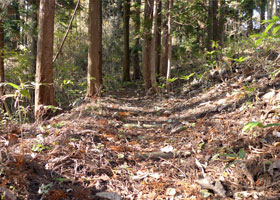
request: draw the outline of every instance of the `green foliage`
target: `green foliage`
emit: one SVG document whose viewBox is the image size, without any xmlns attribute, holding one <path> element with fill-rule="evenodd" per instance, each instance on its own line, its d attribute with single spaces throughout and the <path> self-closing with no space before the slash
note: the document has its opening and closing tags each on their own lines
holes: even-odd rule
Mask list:
<svg viewBox="0 0 280 200">
<path fill-rule="evenodd" d="M 260 34 L 255 34 L 250 36 L 251 38 L 255 38 L 257 39 L 255 43 L 256 43 L 257 47 L 262 42 L 265 40 L 269 40 L 273 39 L 278 38 L 280 37 L 280 34 L 278 32 L 280 28 L 280 25 L 278 24 L 279 20 L 279 17 L 275 16 L 272 17 L 274 18 L 267 20 L 265 20 L 261 23 L 268 23 L 268 24 L 265 30 Z"/>
<path fill-rule="evenodd" d="M 233 165 L 245 159 L 246 153 L 244 149 L 244 148 L 239 149 L 239 151 L 237 153 L 232 150 L 231 148 L 227 147 L 221 150 L 223 151 L 223 152 L 216 154 L 212 157 L 212 160 L 217 160 L 219 158 L 227 162 L 229 162 L 228 163 L 225 168 L 226 169 L 232 165 Z"/>
<path fill-rule="evenodd" d="M 242 56 L 238 58 L 232 58 L 228 57 L 229 59 L 239 64 L 247 60 L 249 58 L 247 57 Z"/>
<path fill-rule="evenodd" d="M 188 80 L 197 73 L 191 73 L 191 74 L 183 76 L 180 77 L 180 79 L 184 80 Z"/>
<path fill-rule="evenodd" d="M 12 87 L 12 90 L 10 90 L 14 92 L 7 94 L 3 95 L 3 100 L 10 98 L 14 101 L 13 108 L 15 108 L 16 112 L 15 113 L 20 122 L 26 121 L 27 119 L 27 115 L 30 110 L 29 109 L 30 106 L 29 105 L 25 105 L 25 102 L 30 102 L 31 98 L 29 91 L 31 89 L 33 89 L 33 85 L 27 83 L 23 83 L 20 78 L 19 80 L 20 84 L 19 85 L 12 83 L 0 83 L 0 87 L 5 86 L 5 87 L 8 86 Z"/>
<path fill-rule="evenodd" d="M 250 122 L 248 123 L 243 127 L 242 132 L 247 132 L 251 131 L 255 128 L 257 127 L 262 128 L 266 128 L 274 126 L 280 126 L 280 123 L 273 123 L 265 125 L 261 122 Z"/>
<path fill-rule="evenodd" d="M 41 153 L 41 152 L 46 150 L 50 150 L 50 147 L 45 145 L 39 144 L 37 144 L 32 147 L 32 151 L 39 153 Z"/>
</svg>

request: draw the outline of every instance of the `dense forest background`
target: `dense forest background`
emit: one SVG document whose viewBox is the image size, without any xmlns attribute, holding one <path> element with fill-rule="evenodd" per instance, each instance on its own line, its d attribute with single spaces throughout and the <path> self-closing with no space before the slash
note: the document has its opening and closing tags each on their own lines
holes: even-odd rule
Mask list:
<svg viewBox="0 0 280 200">
<path fill-rule="evenodd" d="M 242 0 L 236 1 L 216 0 L 202 1 L 198 0 L 186 1 L 128 1 L 102 1 L 102 12 L 100 9 L 102 32 L 95 38 L 93 42 L 89 43 L 88 12 L 89 6 L 88 1 L 72 1 L 60 0 L 55 2 L 54 37 L 54 49 L 53 58 L 59 52 L 58 58 L 54 63 L 54 72 L 48 75 L 53 77 L 53 83 L 55 94 L 55 106 L 64 109 L 68 109 L 78 104 L 85 97 L 87 88 L 88 59 L 88 45 L 96 46 L 100 40 L 102 44 L 102 57 L 93 59 L 102 59 L 98 65 L 101 70 L 99 94 L 111 90 L 117 90 L 119 86 L 125 84 L 136 83 L 141 87 L 140 79 L 144 79 L 146 92 L 151 94 L 171 89 L 170 85 L 180 81 L 189 79 L 200 81 L 219 74 L 218 79 L 223 79 L 222 75 L 236 67 L 246 71 L 249 66 L 243 67 L 244 62 L 256 64 L 253 68 L 260 64 L 257 60 L 261 54 L 269 55 L 273 51 L 277 52 L 278 27 L 272 31 L 270 26 L 277 25 L 278 2 L 274 0 Z M 16 113 L 18 109 L 23 109 L 24 113 L 33 112 L 35 95 L 34 93 L 37 55 L 38 28 L 39 1 L 11 1 L 6 0 L 1 2 L 1 82 L 11 83 L 5 86 L 6 94 L 14 96 L 6 100 L 7 107 L 2 110 L 2 115 L 6 112 L 10 113 L 10 117 Z M 59 50 L 65 34 L 69 30 L 62 50 Z M 72 17 L 77 3 L 79 3 L 76 15 Z M 71 17 L 75 18 L 69 25 Z M 273 69 L 265 68 L 272 73 Z M 98 31 L 94 27 L 93 32 Z M 90 96 L 98 92 L 94 91 Z"/>
</svg>

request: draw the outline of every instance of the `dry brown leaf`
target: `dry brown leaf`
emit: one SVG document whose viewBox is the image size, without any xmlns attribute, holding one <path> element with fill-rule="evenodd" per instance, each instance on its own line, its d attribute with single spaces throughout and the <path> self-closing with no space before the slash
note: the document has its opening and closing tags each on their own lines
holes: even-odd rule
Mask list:
<svg viewBox="0 0 280 200">
<path fill-rule="evenodd" d="M 122 112 L 118 113 L 118 116 L 122 117 L 126 117 L 131 115 L 131 113 L 129 112 Z"/>
<path fill-rule="evenodd" d="M 96 122 L 102 125 L 108 125 L 108 120 L 104 119 L 100 119 L 102 120 L 99 120 Z"/>
<path fill-rule="evenodd" d="M 9 144 L 8 145 L 10 146 L 16 144 L 18 142 L 18 138 L 17 135 L 13 134 L 9 134 L 8 138 Z"/>
<path fill-rule="evenodd" d="M 128 147 L 123 145 L 118 145 L 120 146 L 110 146 L 110 149 L 117 152 L 121 152 L 132 151 L 131 148 Z"/>
<path fill-rule="evenodd" d="M 54 190 L 50 191 L 46 197 L 43 199 L 48 200 L 58 200 L 63 199 L 67 197 L 65 193 L 61 190 Z"/>
</svg>

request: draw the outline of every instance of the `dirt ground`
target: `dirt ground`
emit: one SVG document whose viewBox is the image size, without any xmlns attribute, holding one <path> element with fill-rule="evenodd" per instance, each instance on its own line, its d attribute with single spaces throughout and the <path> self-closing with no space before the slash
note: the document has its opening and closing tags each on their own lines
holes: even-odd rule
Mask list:
<svg viewBox="0 0 280 200">
<path fill-rule="evenodd" d="M 11 123 L 1 128 L 0 139 L 0 189 L 3 199 L 57 200 L 62 199 L 82 200 L 93 199 L 109 199 L 170 199 L 280 199 L 280 126 L 272 126 L 264 128 L 250 126 L 243 128 L 248 122 L 259 122 L 259 126 L 279 122 L 280 85 L 279 78 L 271 79 L 270 75 L 245 77 L 235 74 L 228 80 L 210 85 L 201 83 L 197 86 L 191 85 L 184 92 L 167 94 L 161 93 L 156 96 L 145 96 L 141 90 L 136 87 L 126 87 L 121 90 L 109 93 L 93 102 L 87 103 L 46 121 L 32 124 L 17 125 Z"/>
</svg>

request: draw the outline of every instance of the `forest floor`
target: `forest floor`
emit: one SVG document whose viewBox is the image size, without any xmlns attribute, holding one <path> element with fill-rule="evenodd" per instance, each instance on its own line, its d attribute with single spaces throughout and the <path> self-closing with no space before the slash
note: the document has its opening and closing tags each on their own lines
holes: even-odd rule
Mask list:
<svg viewBox="0 0 280 200">
<path fill-rule="evenodd" d="M 261 122 L 267 124 L 279 122 L 280 84 L 279 78 L 271 79 L 270 75 L 263 75 L 259 72 L 245 77 L 241 74 L 234 74 L 226 81 L 210 85 L 201 84 L 196 87 L 190 85 L 188 91 L 177 94 L 162 94 L 155 96 L 144 96 L 142 91 L 135 86 L 121 88 L 89 103 L 84 104 L 49 120 L 39 123 L 19 125 L 11 124 L 1 130 L 0 141 L 0 193 L 7 199 L 44 199 L 48 200 L 69 199 L 85 200 L 90 199 L 148 199 L 280 199 L 280 127 L 274 126 L 263 128 L 247 126 L 248 131 L 242 128 L 249 122 Z"/>
</svg>

